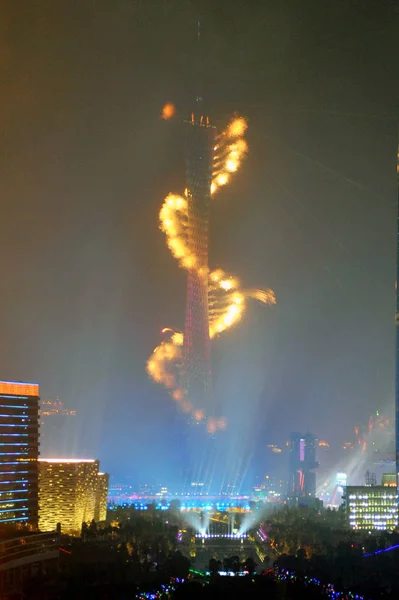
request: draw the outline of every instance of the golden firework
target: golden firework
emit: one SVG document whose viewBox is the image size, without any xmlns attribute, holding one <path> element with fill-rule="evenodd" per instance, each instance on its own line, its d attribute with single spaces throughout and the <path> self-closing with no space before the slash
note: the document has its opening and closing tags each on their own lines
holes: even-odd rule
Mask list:
<svg viewBox="0 0 399 600">
<path fill-rule="evenodd" d="M 167 245 L 181 268 L 188 270 L 197 269 L 197 274 L 208 279 L 209 337 L 214 338 L 240 321 L 246 308 L 246 299 L 251 298 L 266 304 L 275 304 L 275 296 L 272 290 L 246 290 L 241 288 L 239 279 L 220 269 L 209 271 L 198 265 L 197 255 L 189 248 L 187 225 L 189 195 L 186 188 L 183 195 L 179 195 L 171 193 L 166 197 L 159 213 L 160 229 L 165 233 Z M 205 421 L 208 432 L 214 433 L 219 429 L 224 429 L 227 423 L 225 417 L 218 418 L 205 416 L 202 407 L 194 406 L 188 400 L 186 391 L 179 386 L 177 373 L 183 361 L 182 351 L 184 340 L 183 333 L 166 327 L 162 332 L 169 334 L 169 339 L 163 341 L 156 347 L 147 363 L 147 371 L 154 381 L 162 384 L 170 391 L 173 398 L 185 413 L 190 413 L 197 423 Z M 237 170 L 248 151 L 247 143 L 243 137 L 247 128 L 247 121 L 241 117 L 236 117 L 218 137 L 214 150 L 214 164 L 211 191 L 212 196 L 222 187 L 226 185 Z M 163 118 L 171 118 L 175 112 L 174 106 L 169 104 L 164 107 L 162 114 Z"/>
</svg>

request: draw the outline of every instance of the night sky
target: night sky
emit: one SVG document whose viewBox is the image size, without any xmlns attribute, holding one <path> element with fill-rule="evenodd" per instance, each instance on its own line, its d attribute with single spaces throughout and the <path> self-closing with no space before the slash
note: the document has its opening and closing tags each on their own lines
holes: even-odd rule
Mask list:
<svg viewBox="0 0 399 600">
<path fill-rule="evenodd" d="M 394 1 L 209 1 L 199 7 L 185 0 L 58 0 L 19 2 L 3 0 L 0 30 L 1 109 L 0 266 L 2 275 L 0 363 L 2 379 L 39 381 L 42 399 L 59 397 L 79 414 L 79 436 L 71 444 L 71 454 L 96 455 L 115 477 L 158 477 L 168 467 L 175 451 L 175 407 L 162 388 L 149 382 L 144 366 L 164 326 L 183 327 L 186 277 L 168 251 L 158 225 L 158 212 L 165 194 L 185 188 L 181 122 L 194 95 L 196 70 L 195 27 L 198 13 L 203 19 L 204 92 L 213 121 L 222 128 L 236 110 L 248 118 L 250 156 L 230 186 L 218 195 L 212 206 L 210 263 L 237 275 L 246 287 L 273 287 L 278 300 L 274 308 L 251 304 L 242 323 L 219 340 L 215 348 L 215 387 L 227 409 L 234 434 L 259 445 L 284 442 L 291 430 L 306 429 L 337 444 L 376 408 L 392 412 L 393 398 L 396 160 L 398 101 L 399 14 Z M 177 119 L 164 123 L 158 115 L 168 100 L 177 106 Z"/>
</svg>

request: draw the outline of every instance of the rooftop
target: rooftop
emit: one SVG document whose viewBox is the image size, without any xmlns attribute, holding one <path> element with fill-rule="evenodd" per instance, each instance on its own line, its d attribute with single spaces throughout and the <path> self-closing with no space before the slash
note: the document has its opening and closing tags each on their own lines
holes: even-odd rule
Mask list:
<svg viewBox="0 0 399 600">
<path fill-rule="evenodd" d="M 66 464 L 87 463 L 92 463 L 96 462 L 95 459 L 87 459 L 67 458 L 39 458 L 38 461 L 40 462 L 53 463 Z"/>
<path fill-rule="evenodd" d="M 39 396 L 39 384 L 30 382 L 26 382 L 18 381 L 20 382 L 10 381 L 0 381 L 0 395 L 31 396 Z"/>
</svg>

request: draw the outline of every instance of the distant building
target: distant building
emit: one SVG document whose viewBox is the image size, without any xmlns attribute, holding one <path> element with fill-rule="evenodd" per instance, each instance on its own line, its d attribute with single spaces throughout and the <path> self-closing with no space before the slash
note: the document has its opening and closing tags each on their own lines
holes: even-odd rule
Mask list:
<svg viewBox="0 0 399 600">
<path fill-rule="evenodd" d="M 287 496 L 287 502 L 293 504 L 308 504 L 314 502 L 316 498 L 316 475 L 315 470 L 318 466 L 316 459 L 317 437 L 310 433 L 304 435 L 297 433 L 292 433 L 289 444 L 290 455 L 289 458 L 289 480 Z"/>
<path fill-rule="evenodd" d="M 40 408 L 41 416 L 45 422 L 46 417 L 63 416 L 76 416 L 76 410 L 67 409 L 64 405 L 63 401 L 57 397 L 56 400 L 41 400 L 40 404 Z"/>
<path fill-rule="evenodd" d="M 384 473 L 382 476 L 382 485 L 386 487 L 392 487 L 396 488 L 397 487 L 396 474 L 394 473 Z"/>
<path fill-rule="evenodd" d="M 344 505 L 350 527 L 356 530 L 361 530 L 370 532 L 374 531 L 383 530 L 392 531 L 398 526 L 398 496 L 396 488 L 396 475 L 384 474 L 382 480 L 382 485 L 348 486 L 346 488 L 344 499 Z"/>
<path fill-rule="evenodd" d="M 80 534 L 82 522 L 89 522 L 95 519 L 104 520 L 106 513 L 106 501 L 108 490 L 108 474 L 99 474 L 99 461 L 92 459 L 39 458 L 39 525 L 41 530 L 54 530 L 60 523 L 62 531 L 72 534 Z"/>
<path fill-rule="evenodd" d="M 76 440 L 77 436 L 76 425 L 77 427 L 77 415 L 76 410 L 70 409 L 65 406 L 64 402 L 57 397 L 56 400 L 41 400 L 40 405 L 40 444 L 42 452 L 47 455 L 61 455 L 66 451 L 70 452 L 71 448 Z"/>
<path fill-rule="evenodd" d="M 38 472 L 37 461 L 39 454 L 39 384 L 29 383 L 1 381 L 0 386 L 0 523 L 15 522 L 27 523 L 36 529 L 38 518 Z"/>
<path fill-rule="evenodd" d="M 264 502 L 279 503 L 285 500 L 285 494 L 287 487 L 287 481 L 281 480 L 274 476 L 266 475 L 263 480 L 253 487 L 253 492 L 256 497 L 260 500 Z"/>
<path fill-rule="evenodd" d="M 109 475 L 106 473 L 100 472 L 102 473 L 98 473 L 97 480 L 97 484 L 96 499 L 94 520 L 97 522 L 105 521 L 107 514 L 107 505 L 109 482 Z"/>
</svg>

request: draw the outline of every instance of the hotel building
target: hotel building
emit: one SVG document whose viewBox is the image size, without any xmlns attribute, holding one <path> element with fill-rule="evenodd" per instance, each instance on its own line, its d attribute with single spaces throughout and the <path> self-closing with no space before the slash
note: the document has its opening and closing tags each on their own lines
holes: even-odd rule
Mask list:
<svg viewBox="0 0 399 600">
<path fill-rule="evenodd" d="M 39 438 L 39 384 L 31 383 L 0 381 L 0 524 L 9 522 L 26 523 L 36 529 L 38 520 L 38 474 Z"/>
<path fill-rule="evenodd" d="M 108 491 L 108 475 L 103 473 L 99 474 L 99 460 L 90 459 L 40 458 L 39 463 L 39 526 L 43 531 L 56 529 L 59 523 L 64 533 L 80 534 L 82 523 L 97 520 L 104 520 L 106 516 L 106 503 Z"/>
</svg>

